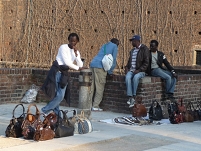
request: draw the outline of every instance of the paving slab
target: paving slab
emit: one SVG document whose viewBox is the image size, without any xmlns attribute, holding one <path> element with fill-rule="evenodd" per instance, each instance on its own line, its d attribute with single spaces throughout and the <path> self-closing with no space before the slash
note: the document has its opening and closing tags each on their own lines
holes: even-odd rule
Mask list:
<svg viewBox="0 0 201 151">
<path fill-rule="evenodd" d="M 0 144 L 0 151 L 8 151 L 12 150 L 21 151 L 39 151 L 89 151 L 120 151 L 124 150 L 129 151 L 201 151 L 201 138 L 200 131 L 201 121 L 198 121 L 190 123 L 175 124 L 171 124 L 155 125 L 157 124 L 138 126 L 131 126 L 119 124 L 111 124 L 100 122 L 100 120 L 111 119 L 116 118 L 114 117 L 130 116 L 130 114 L 126 114 L 110 112 L 106 111 L 100 112 L 92 112 L 91 117 L 93 128 L 93 132 L 91 133 L 81 135 L 75 134 L 74 136 L 61 138 L 55 138 L 51 140 L 38 142 L 34 141 L 26 141 L 26 143 L 22 143 L 23 138 L 16 138 L 20 142 L 17 144 L 16 142 L 12 143 L 10 139 L 4 138 L 6 128 L 12 116 L 12 112 L 14 108 L 17 104 L 11 103 L 7 104 L 1 104 L 0 107 L 0 142 L 2 138 L 7 143 L 6 147 Z M 45 104 L 41 103 L 37 103 L 37 106 L 40 110 Z M 76 109 L 62 106 L 61 109 L 69 110 Z M 20 109 L 16 111 L 16 115 L 21 113 Z M 27 110 L 28 104 L 23 104 Z M 10 142 L 12 145 L 9 146 Z M 34 108 L 32 111 L 34 112 Z"/>
</svg>

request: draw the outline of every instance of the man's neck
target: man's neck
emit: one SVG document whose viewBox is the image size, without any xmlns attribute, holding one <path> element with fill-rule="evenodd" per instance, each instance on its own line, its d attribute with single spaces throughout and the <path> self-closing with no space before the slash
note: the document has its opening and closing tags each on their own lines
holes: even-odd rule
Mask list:
<svg viewBox="0 0 201 151">
<path fill-rule="evenodd" d="M 157 51 L 150 51 L 153 53 L 157 53 Z"/>
</svg>

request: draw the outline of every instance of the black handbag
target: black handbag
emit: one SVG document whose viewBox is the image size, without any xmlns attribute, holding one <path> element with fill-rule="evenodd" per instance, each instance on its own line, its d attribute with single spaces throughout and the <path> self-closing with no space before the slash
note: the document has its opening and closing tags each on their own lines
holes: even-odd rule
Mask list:
<svg viewBox="0 0 201 151">
<path fill-rule="evenodd" d="M 55 138 L 66 137 L 75 135 L 74 134 L 74 126 L 67 116 L 67 112 L 66 112 L 62 110 L 60 110 L 59 113 L 57 120 L 55 131 Z M 60 117 L 61 113 L 63 114 L 63 118 Z"/>
<path fill-rule="evenodd" d="M 11 121 L 10 119 L 10 123 L 7 127 L 5 133 L 6 137 L 12 137 L 16 138 L 24 136 L 22 134 L 22 130 L 21 126 L 24 120 L 25 116 L 25 109 L 23 105 L 24 104 L 19 104 L 17 105 L 16 105 L 13 111 L 13 115 Z M 15 116 L 15 110 L 18 106 L 22 106 L 23 110 L 21 116 L 17 118 Z"/>
<path fill-rule="evenodd" d="M 194 110 L 195 112 L 194 117 L 194 121 L 196 119 L 197 120 L 201 120 L 201 102 L 199 101 L 197 101 L 197 105 L 195 109 Z"/>
<path fill-rule="evenodd" d="M 149 109 L 149 119 L 154 120 L 161 120 L 163 117 L 161 105 L 155 100 L 155 102 L 154 100 L 150 108 Z"/>
</svg>

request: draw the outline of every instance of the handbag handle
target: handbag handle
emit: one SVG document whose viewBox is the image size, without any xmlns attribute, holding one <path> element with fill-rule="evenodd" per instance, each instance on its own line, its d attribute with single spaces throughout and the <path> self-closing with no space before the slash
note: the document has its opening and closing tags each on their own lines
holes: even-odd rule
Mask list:
<svg viewBox="0 0 201 151">
<path fill-rule="evenodd" d="M 57 124 L 58 123 L 62 122 L 62 119 L 64 121 L 68 121 L 68 118 L 66 114 L 67 114 L 67 112 L 62 110 L 59 110 L 59 112 L 57 116 L 58 116 Z M 61 115 L 61 112 L 63 116 L 59 116 Z"/>
<path fill-rule="evenodd" d="M 40 112 L 37 106 L 35 105 L 37 104 L 30 104 L 28 107 L 27 114 L 31 114 L 30 109 L 33 105 L 36 109 L 36 111 L 35 115 L 38 116 L 40 115 Z"/>
<path fill-rule="evenodd" d="M 25 115 L 25 109 L 23 105 L 24 104 L 18 104 L 18 105 L 17 104 L 13 110 L 13 117 L 11 118 L 17 118 L 14 116 L 15 110 L 18 106 L 21 106 L 22 106 L 23 110 L 23 112 L 20 116 L 20 117 L 24 115 Z"/>
<path fill-rule="evenodd" d="M 181 97 L 178 102 L 181 107 L 183 104 L 183 99 Z"/>
</svg>

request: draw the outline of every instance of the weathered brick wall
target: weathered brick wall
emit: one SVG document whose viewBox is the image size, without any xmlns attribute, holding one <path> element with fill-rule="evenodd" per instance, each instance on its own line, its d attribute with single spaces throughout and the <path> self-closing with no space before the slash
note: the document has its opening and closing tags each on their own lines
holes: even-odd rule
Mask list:
<svg viewBox="0 0 201 151">
<path fill-rule="evenodd" d="M 29 88 L 32 83 L 31 78 L 32 70 L 30 69 L 0 69 L 0 103 L 15 102 L 19 102 L 21 99 L 23 95 Z"/>
<path fill-rule="evenodd" d="M 40 86 L 42 85 L 46 77 L 48 71 L 40 69 L 0 69 L 0 103 L 15 102 L 20 102 L 21 99 L 26 91 L 33 84 Z M 113 79 L 107 79 L 107 82 L 105 88 L 104 96 L 101 105 L 104 109 L 116 112 L 120 112 L 129 113 L 128 105 L 126 104 L 127 100 L 126 92 L 125 77 L 121 75 L 115 75 Z M 178 80 L 175 91 L 175 97 L 179 98 L 183 98 L 185 103 L 189 101 L 201 100 L 201 74 L 187 74 L 185 75 L 179 75 Z M 160 78 L 150 77 L 146 77 L 141 80 L 138 89 L 137 94 L 143 96 L 143 102 L 146 106 L 148 108 L 153 100 L 163 101 L 163 97 L 162 93 L 164 90 L 164 84 Z M 78 107 L 79 95 L 79 84 L 78 80 L 79 76 L 79 72 L 69 72 L 70 77 L 71 99 L 71 107 Z M 49 100 L 42 91 L 39 91 L 37 97 L 37 102 L 45 102 Z M 68 105 L 64 100 L 61 105 Z"/>
<path fill-rule="evenodd" d="M 81 56 L 86 59 L 86 66 L 97 53 L 101 45 L 114 37 L 120 39 L 119 52 L 117 62 L 117 70 L 121 73 L 123 68 L 127 61 L 129 51 L 132 47 L 129 38 L 134 34 L 140 34 L 142 37 L 142 43 L 149 45 L 150 39 L 156 39 L 160 42 L 159 49 L 164 51 L 170 63 L 176 66 L 191 66 L 193 63 L 193 50 L 196 45 L 201 45 L 201 1 L 199 0 L 79 0 L 18 0 L 0 0 L 0 63 L 2 67 L 27 67 L 48 68 L 56 56 L 58 47 L 62 44 L 67 42 L 67 37 L 69 33 L 74 32 L 78 33 L 80 37 L 80 42 L 77 46 L 81 52 Z"/>
</svg>

